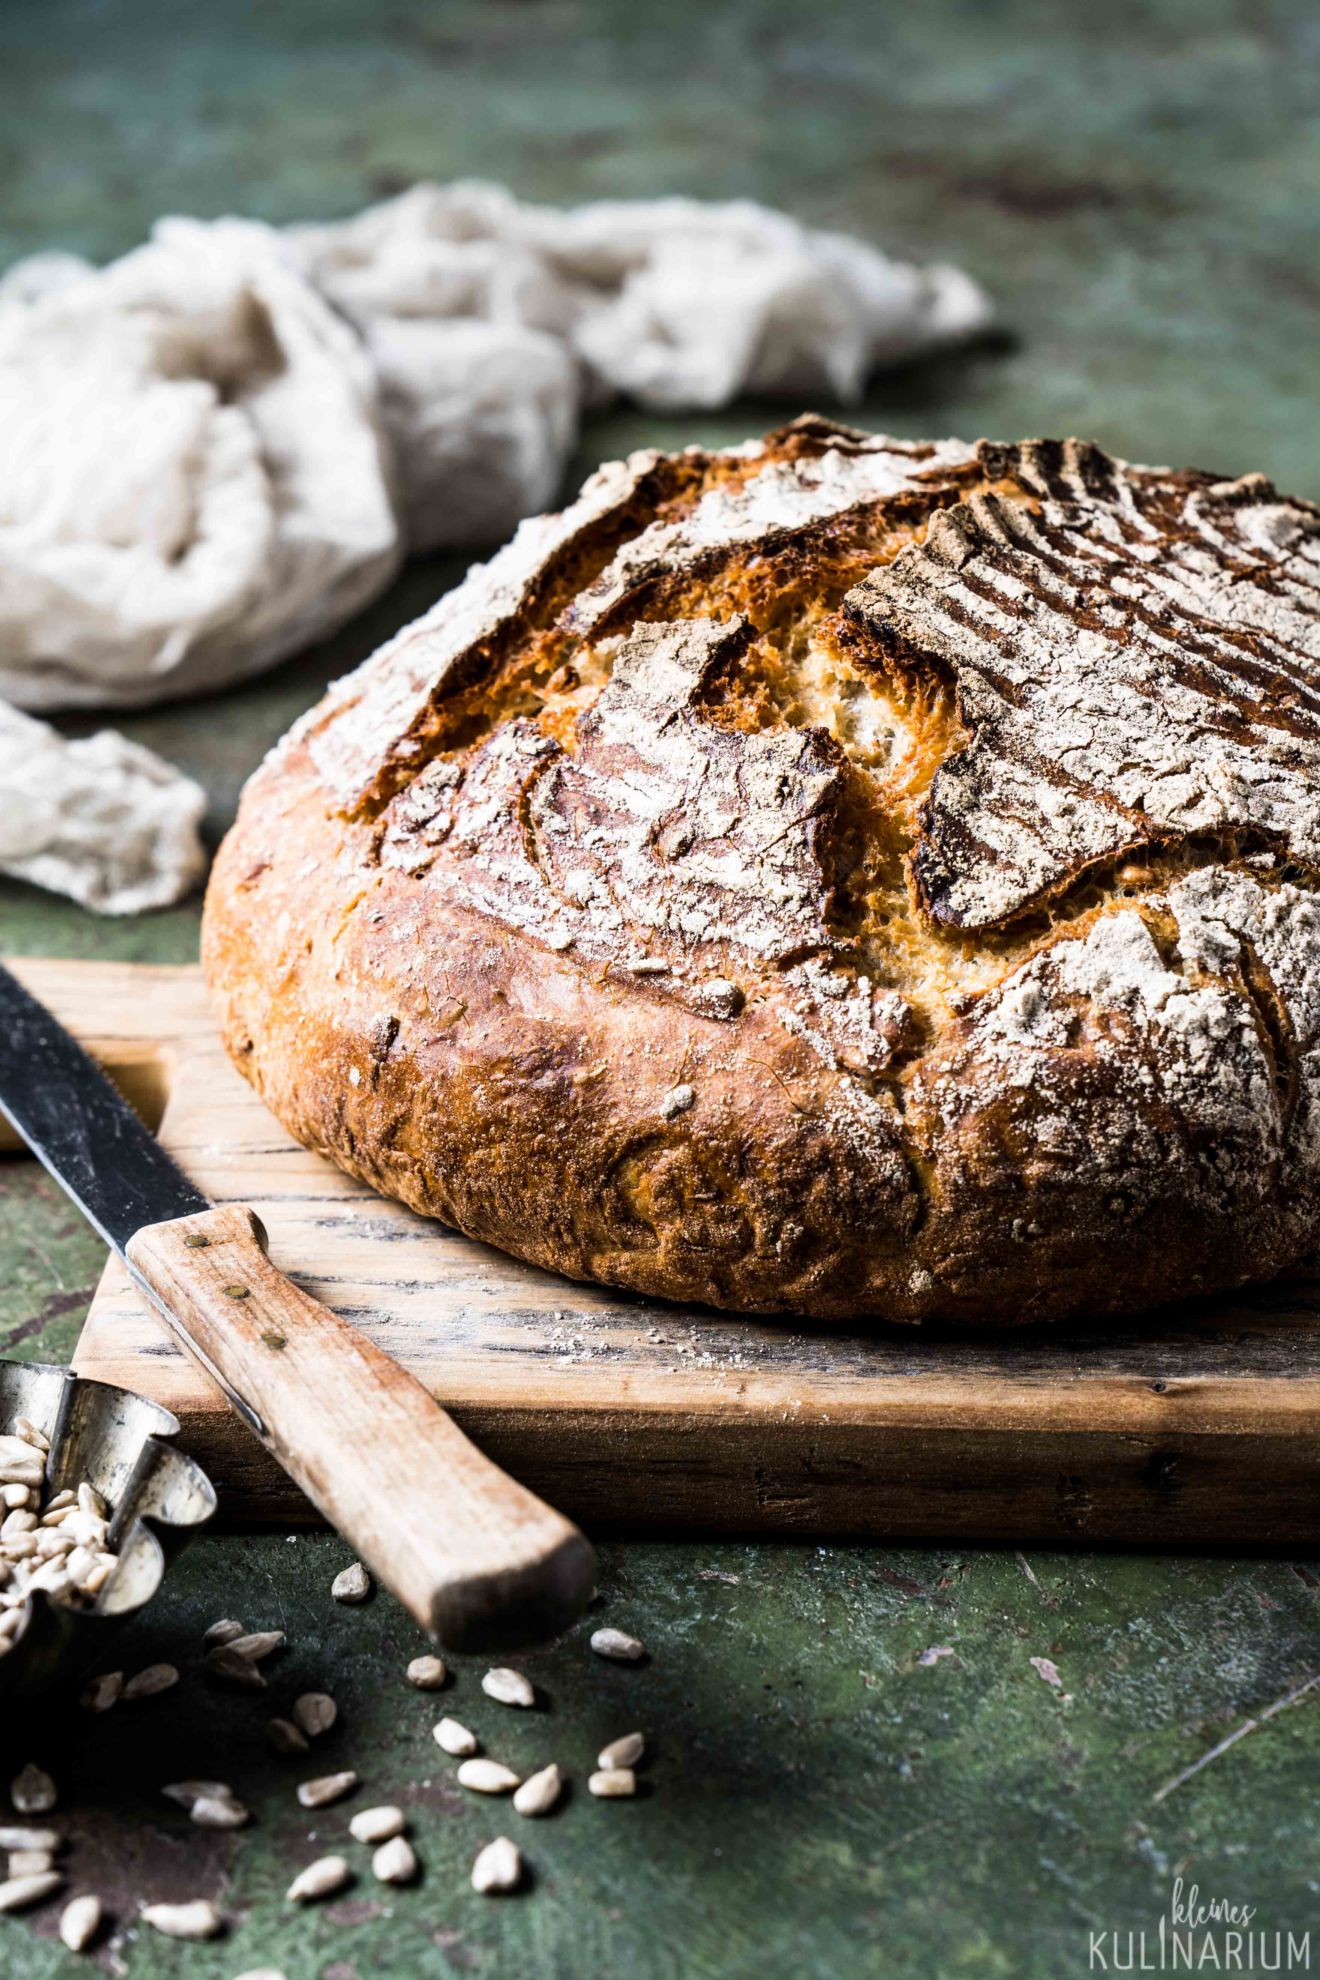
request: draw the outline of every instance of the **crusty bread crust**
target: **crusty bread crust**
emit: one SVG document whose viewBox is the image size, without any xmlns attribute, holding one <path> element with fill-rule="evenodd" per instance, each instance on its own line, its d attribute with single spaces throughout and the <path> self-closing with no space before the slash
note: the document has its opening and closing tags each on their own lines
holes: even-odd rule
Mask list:
<svg viewBox="0 0 1320 1980">
<path fill-rule="evenodd" d="M 600 471 L 565 515 L 539 519 L 307 715 L 251 781 L 210 883 L 203 950 L 228 1049 L 286 1127 L 379 1190 L 540 1265 L 652 1295 L 831 1318 L 1007 1324 L 1125 1310 L 1274 1273 L 1315 1248 L 1320 1226 L 1320 514 L 1261 481 L 1132 468 L 1082 443 L 901 444 L 811 418 L 729 454 L 640 455 Z"/>
</svg>

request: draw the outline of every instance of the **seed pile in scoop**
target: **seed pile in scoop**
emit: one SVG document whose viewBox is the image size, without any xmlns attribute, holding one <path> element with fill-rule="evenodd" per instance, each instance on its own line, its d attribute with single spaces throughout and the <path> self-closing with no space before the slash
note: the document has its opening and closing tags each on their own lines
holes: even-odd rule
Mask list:
<svg viewBox="0 0 1320 1980">
<path fill-rule="evenodd" d="M 29 1595 L 41 1590 L 68 1606 L 89 1607 L 108 1579 L 118 1559 L 107 1545 L 110 1508 L 87 1480 L 45 1498 L 45 1471 L 50 1441 L 34 1423 L 20 1415 L 11 1431 L 0 1434 L 0 1622 L 0 1655 L 13 1647 Z"/>
</svg>

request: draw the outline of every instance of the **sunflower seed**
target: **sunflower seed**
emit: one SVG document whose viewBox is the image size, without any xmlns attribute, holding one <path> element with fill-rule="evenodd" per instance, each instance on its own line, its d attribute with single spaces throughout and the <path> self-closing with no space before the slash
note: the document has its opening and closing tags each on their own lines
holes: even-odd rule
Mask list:
<svg viewBox="0 0 1320 1980">
<path fill-rule="evenodd" d="M 636 1790 L 635 1772 L 631 1769 L 623 1766 L 599 1770 L 591 1775 L 588 1782 L 589 1792 L 594 1796 L 604 1798 L 632 1797 Z"/>
<path fill-rule="evenodd" d="M 635 1767 L 645 1751 L 644 1736 L 639 1732 L 632 1732 L 616 1739 L 600 1750 L 597 1760 L 597 1768 L 602 1771 Z"/>
<path fill-rule="evenodd" d="M 254 1690 L 266 1688 L 266 1680 L 255 1662 L 248 1657 L 237 1652 L 234 1642 L 217 1646 L 206 1654 L 205 1663 L 210 1674 L 237 1687 Z"/>
<path fill-rule="evenodd" d="M 355 1562 L 338 1574 L 333 1581 L 331 1590 L 332 1596 L 336 1601 L 351 1605 L 361 1604 L 368 1599 L 372 1591 L 371 1579 L 361 1563 Z"/>
<path fill-rule="evenodd" d="M 11 1877 L 0 1883 L 0 1914 L 26 1908 L 51 1895 L 64 1882 L 60 1872 L 50 1870 L 34 1874 Z"/>
<path fill-rule="evenodd" d="M 289 1720 L 277 1717 L 267 1721 L 266 1733 L 269 1744 L 277 1752 L 285 1755 L 300 1754 L 309 1751 L 309 1742 L 300 1728 Z"/>
<path fill-rule="evenodd" d="M 250 1969 L 236 1978 L 236 1980 L 287 1980 L 283 1970 L 271 1968 Z"/>
<path fill-rule="evenodd" d="M 179 1673 L 176 1667 L 167 1663 L 159 1663 L 147 1667 L 126 1682 L 120 1695 L 124 1703 L 157 1695 L 173 1687 L 179 1681 Z"/>
<path fill-rule="evenodd" d="M 34 1763 L 27 1763 L 11 1783 L 10 1792 L 13 1807 L 20 1814 L 44 1813 L 54 1808 L 58 1798 L 54 1780 Z"/>
<path fill-rule="evenodd" d="M 76 1502 L 75 1493 L 70 1489 L 62 1489 L 51 1497 L 46 1504 L 45 1515 L 49 1516 L 73 1507 Z"/>
<path fill-rule="evenodd" d="M 254 1632 L 232 1639 L 221 1648 L 227 1649 L 230 1654 L 244 1657 L 253 1662 L 260 1662 L 285 1644 L 286 1636 L 283 1630 L 271 1630 L 262 1632 Z"/>
<path fill-rule="evenodd" d="M 289 1887 L 286 1896 L 289 1901 L 304 1902 L 319 1899 L 336 1893 L 348 1883 L 352 1874 L 349 1865 L 342 1856 L 331 1855 L 316 1860 L 299 1872 Z"/>
<path fill-rule="evenodd" d="M 345 1770 L 337 1773 L 312 1779 L 299 1785 L 296 1791 L 299 1803 L 305 1808 L 318 1808 L 340 1799 L 358 1786 L 358 1777 L 353 1770 Z"/>
<path fill-rule="evenodd" d="M 20 1439 L 34 1446 L 45 1454 L 51 1449 L 49 1437 L 33 1422 L 24 1416 L 19 1416 L 15 1422 L 15 1432 Z"/>
<path fill-rule="evenodd" d="M 535 1703 L 535 1693 L 532 1684 L 522 1673 L 503 1667 L 488 1669 L 481 1681 L 481 1688 L 486 1695 L 496 1701 L 512 1707 L 531 1708 Z"/>
<path fill-rule="evenodd" d="M 521 1784 L 522 1777 L 500 1762 L 486 1758 L 471 1758 L 462 1762 L 457 1771 L 457 1780 L 460 1785 L 480 1793 L 497 1794 L 510 1792 Z"/>
<path fill-rule="evenodd" d="M 484 1847 L 474 1861 L 471 1877 L 472 1889 L 483 1894 L 501 1894 L 514 1890 L 520 1881 L 522 1873 L 522 1859 L 517 1847 L 509 1838 L 499 1837 Z"/>
<path fill-rule="evenodd" d="M 22 1509 L 30 1506 L 31 1492 L 26 1486 L 10 1483 L 0 1487 L 0 1500 L 8 1510 Z"/>
<path fill-rule="evenodd" d="M 245 1826 L 250 1819 L 250 1812 L 245 1805 L 230 1795 L 220 1796 L 201 1796 L 193 1803 L 190 1813 L 192 1822 L 200 1827 L 216 1830 L 231 1830 Z"/>
<path fill-rule="evenodd" d="M 201 1799 L 215 1799 L 232 1798 L 232 1790 L 229 1784 L 223 1781 L 200 1779 L 187 1779 L 162 1786 L 160 1791 L 166 1798 L 190 1810 Z"/>
<path fill-rule="evenodd" d="M 477 1754 L 479 1742 L 471 1731 L 453 1718 L 445 1717 L 433 1729 L 433 1736 L 436 1742 L 446 1753 L 458 1758 L 465 1758 Z"/>
<path fill-rule="evenodd" d="M 63 1909 L 59 1922 L 59 1937 L 70 1951 L 79 1952 L 85 1949 L 98 1932 L 102 1919 L 102 1909 L 99 1899 L 92 1894 L 73 1898 Z"/>
<path fill-rule="evenodd" d="M 222 1920 L 215 1906 L 210 1901 L 201 1899 L 179 1903 L 165 1903 L 143 1906 L 140 1912 L 141 1919 L 166 1936 L 186 1940 L 203 1940 L 214 1936 L 222 1929 Z"/>
<path fill-rule="evenodd" d="M 124 1674 L 120 1671 L 101 1674 L 92 1680 L 83 1690 L 80 1701 L 83 1709 L 96 1713 L 102 1713 L 112 1708 L 122 1694 L 124 1686 Z"/>
<path fill-rule="evenodd" d="M 403 1884 L 412 1881 L 418 1870 L 417 1858 L 409 1842 L 401 1835 L 396 1835 L 376 1849 L 372 1858 L 372 1873 L 378 1881 L 391 1884 Z"/>
<path fill-rule="evenodd" d="M 328 1693 L 310 1692 L 298 1697 L 293 1706 L 293 1716 L 300 1729 L 311 1739 L 330 1730 L 336 1722 L 338 1714 L 335 1700 Z"/>
<path fill-rule="evenodd" d="M 409 1682 L 420 1689 L 431 1690 L 441 1688 L 446 1682 L 447 1670 L 443 1660 L 433 1655 L 424 1655 L 414 1659 L 408 1664 L 406 1674 Z"/>
<path fill-rule="evenodd" d="M 58 1832 L 52 1829 L 21 1825 L 0 1826 L 0 1851 L 14 1852 L 43 1850 L 54 1851 L 61 1846 L 62 1839 Z"/>
<path fill-rule="evenodd" d="M 39 1525 L 37 1514 L 25 1509 L 10 1511 L 0 1525 L 0 1539 L 8 1539 L 20 1534 L 34 1531 Z"/>
<path fill-rule="evenodd" d="M 82 1512 L 104 1520 L 107 1512 L 106 1503 L 88 1481 L 82 1481 L 77 1488 L 76 1494 L 78 1507 Z"/>
<path fill-rule="evenodd" d="M 44 1849 L 26 1849 L 9 1852 L 8 1872 L 11 1878 L 26 1875 L 41 1874 L 54 1868 L 54 1852 Z"/>
<path fill-rule="evenodd" d="M 640 1640 L 616 1628 L 604 1627 L 594 1632 L 590 1639 L 590 1647 L 598 1656 L 615 1661 L 636 1662 L 645 1655 L 645 1646 Z"/>
<path fill-rule="evenodd" d="M 203 1649 L 211 1649 L 231 1642 L 245 1635 L 245 1626 L 239 1621 L 232 1619 L 221 1619 L 209 1626 L 202 1638 Z"/>
<path fill-rule="evenodd" d="M 561 1795 L 563 1784 L 562 1772 L 556 1763 L 552 1763 L 526 1779 L 513 1795 L 513 1807 L 522 1815 L 532 1817 L 544 1815 L 554 1807 Z"/>
<path fill-rule="evenodd" d="M 349 1830 L 354 1839 L 365 1844 L 379 1844 L 399 1836 L 406 1826 L 406 1819 L 401 1809 L 390 1804 L 360 1811 L 350 1819 Z"/>
</svg>

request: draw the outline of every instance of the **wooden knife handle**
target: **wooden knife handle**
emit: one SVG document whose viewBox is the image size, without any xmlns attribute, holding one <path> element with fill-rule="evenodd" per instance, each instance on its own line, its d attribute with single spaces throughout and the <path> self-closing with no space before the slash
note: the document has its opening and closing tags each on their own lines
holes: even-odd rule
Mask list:
<svg viewBox="0 0 1320 1980">
<path fill-rule="evenodd" d="M 142 1228 L 126 1247 L 131 1270 L 173 1329 L 291 1477 L 423 1627 L 453 1649 L 508 1647 L 556 1634 L 581 1613 L 594 1592 L 595 1554 L 580 1531 L 485 1457 L 422 1386 L 386 1354 L 281 1274 L 266 1255 L 264 1230 L 254 1212 L 240 1204 Z"/>
</svg>

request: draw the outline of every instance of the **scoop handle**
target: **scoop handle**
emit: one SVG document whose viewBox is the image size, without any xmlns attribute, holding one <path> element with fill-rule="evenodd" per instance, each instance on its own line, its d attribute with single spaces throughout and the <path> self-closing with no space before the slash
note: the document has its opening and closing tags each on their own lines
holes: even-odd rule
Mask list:
<svg viewBox="0 0 1320 1980">
<path fill-rule="evenodd" d="M 591 1598 L 596 1574 L 593 1550 L 579 1529 L 487 1459 L 417 1380 L 366 1338 L 284 1276 L 269 1260 L 262 1224 L 250 1207 L 232 1205 L 142 1228 L 125 1248 L 132 1274 L 179 1338 L 294 1481 L 424 1628 L 453 1650 L 511 1647 L 557 1634 L 580 1614 Z"/>
</svg>

